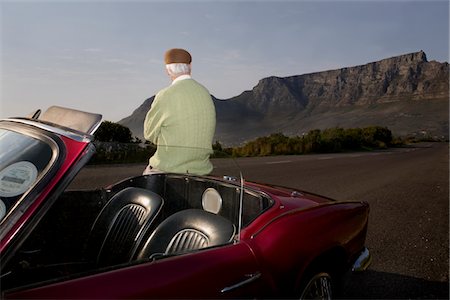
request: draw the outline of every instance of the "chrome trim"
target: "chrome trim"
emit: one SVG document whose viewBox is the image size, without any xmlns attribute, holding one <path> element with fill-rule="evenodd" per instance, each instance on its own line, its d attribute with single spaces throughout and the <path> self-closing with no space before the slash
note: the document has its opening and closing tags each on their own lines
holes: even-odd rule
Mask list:
<svg viewBox="0 0 450 300">
<path fill-rule="evenodd" d="M 37 122 L 32 120 L 22 119 L 10 118 L 12 119 L 3 119 L 0 121 L 7 121 L 11 122 L 20 123 L 33 126 L 41 129 L 61 135 L 79 142 L 90 142 L 94 139 L 92 135 L 74 132 L 60 128 L 51 126 L 46 124 Z"/>
<path fill-rule="evenodd" d="M 366 248 L 364 248 L 361 252 L 358 257 L 354 263 L 352 267 L 352 271 L 355 272 L 363 271 L 367 269 L 369 266 L 371 262 L 372 258 L 370 253 L 368 249 Z"/>
<path fill-rule="evenodd" d="M 235 182 L 237 182 L 237 178 L 233 176 L 224 175 L 223 178 L 223 180 Z"/>
<path fill-rule="evenodd" d="M 303 193 L 296 191 L 292 191 L 291 196 L 292 197 L 303 197 L 304 195 Z"/>
<path fill-rule="evenodd" d="M 243 176 L 241 171 L 240 173 L 240 185 L 239 210 L 238 229 L 237 236 L 237 240 L 240 241 L 243 218 L 243 198 L 245 190 L 244 189 L 244 181 Z"/>
<path fill-rule="evenodd" d="M 27 197 L 37 189 L 42 183 L 45 177 L 49 176 L 49 175 L 58 163 L 59 160 L 66 155 L 61 139 L 55 140 L 56 136 L 52 138 L 52 137 L 41 133 L 37 133 L 28 129 L 25 132 L 12 127 L 10 124 L 4 124 L 1 128 L 8 130 L 33 138 L 47 144 L 52 149 L 52 156 L 47 164 L 30 188 L 19 197 L 15 204 L 11 207 L 9 212 L 0 221 L 0 240 L 3 239 L 15 224 L 22 216 L 26 210 L 30 207 L 35 199 L 27 200 Z M 42 186 L 38 189 L 42 190 Z"/>
<path fill-rule="evenodd" d="M 261 277 L 261 273 L 256 273 L 252 274 L 248 274 L 244 276 L 247 278 L 242 281 L 231 286 L 223 288 L 220 292 L 223 293 L 225 293 L 241 287 L 254 281 L 260 278 Z"/>
</svg>

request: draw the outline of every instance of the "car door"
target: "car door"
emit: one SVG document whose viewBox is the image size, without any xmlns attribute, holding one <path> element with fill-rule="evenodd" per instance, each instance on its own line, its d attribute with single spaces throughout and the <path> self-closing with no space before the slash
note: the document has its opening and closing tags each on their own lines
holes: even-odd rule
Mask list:
<svg viewBox="0 0 450 300">
<path fill-rule="evenodd" d="M 38 287 L 24 289 L 5 293 L 6 298 L 102 298 L 114 299 L 151 298 L 224 298 L 258 297 L 267 293 L 269 285 L 265 284 L 259 267 L 251 250 L 245 242 L 226 245 L 219 247 L 204 249 L 191 253 L 170 257 L 163 258 L 155 261 L 145 261 L 117 269 L 105 271 L 91 275 L 53 283 L 44 284 Z"/>
</svg>

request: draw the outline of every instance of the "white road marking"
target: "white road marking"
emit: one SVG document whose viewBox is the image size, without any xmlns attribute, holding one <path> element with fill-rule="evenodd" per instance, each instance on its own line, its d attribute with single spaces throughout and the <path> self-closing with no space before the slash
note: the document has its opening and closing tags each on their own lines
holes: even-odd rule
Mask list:
<svg viewBox="0 0 450 300">
<path fill-rule="evenodd" d="M 289 160 L 284 160 L 286 161 L 279 161 L 269 162 L 265 162 L 265 164 L 279 164 L 286 163 L 290 163 L 293 161 Z"/>
</svg>

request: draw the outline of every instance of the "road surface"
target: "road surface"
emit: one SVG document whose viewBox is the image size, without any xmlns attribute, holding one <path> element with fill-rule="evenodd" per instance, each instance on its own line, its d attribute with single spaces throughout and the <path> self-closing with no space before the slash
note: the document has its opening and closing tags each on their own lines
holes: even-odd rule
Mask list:
<svg viewBox="0 0 450 300">
<path fill-rule="evenodd" d="M 367 298 L 378 299 L 393 298 L 432 299 L 449 298 L 449 145 L 445 143 L 429 143 L 409 147 L 373 152 L 292 156 L 278 156 L 258 158 L 242 158 L 234 160 L 214 159 L 215 168 L 214 173 L 230 172 L 232 176 L 238 174 L 231 165 L 238 165 L 244 176 L 248 180 L 284 185 L 313 192 L 338 199 L 363 200 L 369 202 L 371 209 L 367 244 L 373 256 L 373 261 L 368 271 L 354 276 L 352 285 L 347 287 L 345 298 Z M 83 170 L 73 184 L 73 188 L 87 187 L 91 188 L 104 186 L 126 177 L 139 175 L 146 165 L 135 165 L 96 167 L 89 166 Z"/>
</svg>

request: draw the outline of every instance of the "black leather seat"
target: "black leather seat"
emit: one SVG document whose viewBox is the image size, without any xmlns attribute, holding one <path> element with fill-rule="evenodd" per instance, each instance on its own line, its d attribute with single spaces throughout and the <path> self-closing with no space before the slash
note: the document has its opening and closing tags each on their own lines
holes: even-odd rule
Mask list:
<svg viewBox="0 0 450 300">
<path fill-rule="evenodd" d="M 161 210 L 164 201 L 159 195 L 148 190 L 134 187 L 129 187 L 119 192 L 112 197 L 98 215 L 93 225 L 88 242 L 87 254 L 97 266 L 105 266 L 123 263 L 130 261 L 135 255 L 139 243 Z"/>
<path fill-rule="evenodd" d="M 178 254 L 198 249 L 224 244 L 228 243 L 232 241 L 236 230 L 234 225 L 228 220 L 218 215 L 205 211 L 197 209 L 188 209 L 176 213 L 170 216 L 157 227 L 143 247 L 137 258 L 142 259 L 154 258 L 160 256 Z"/>
</svg>

